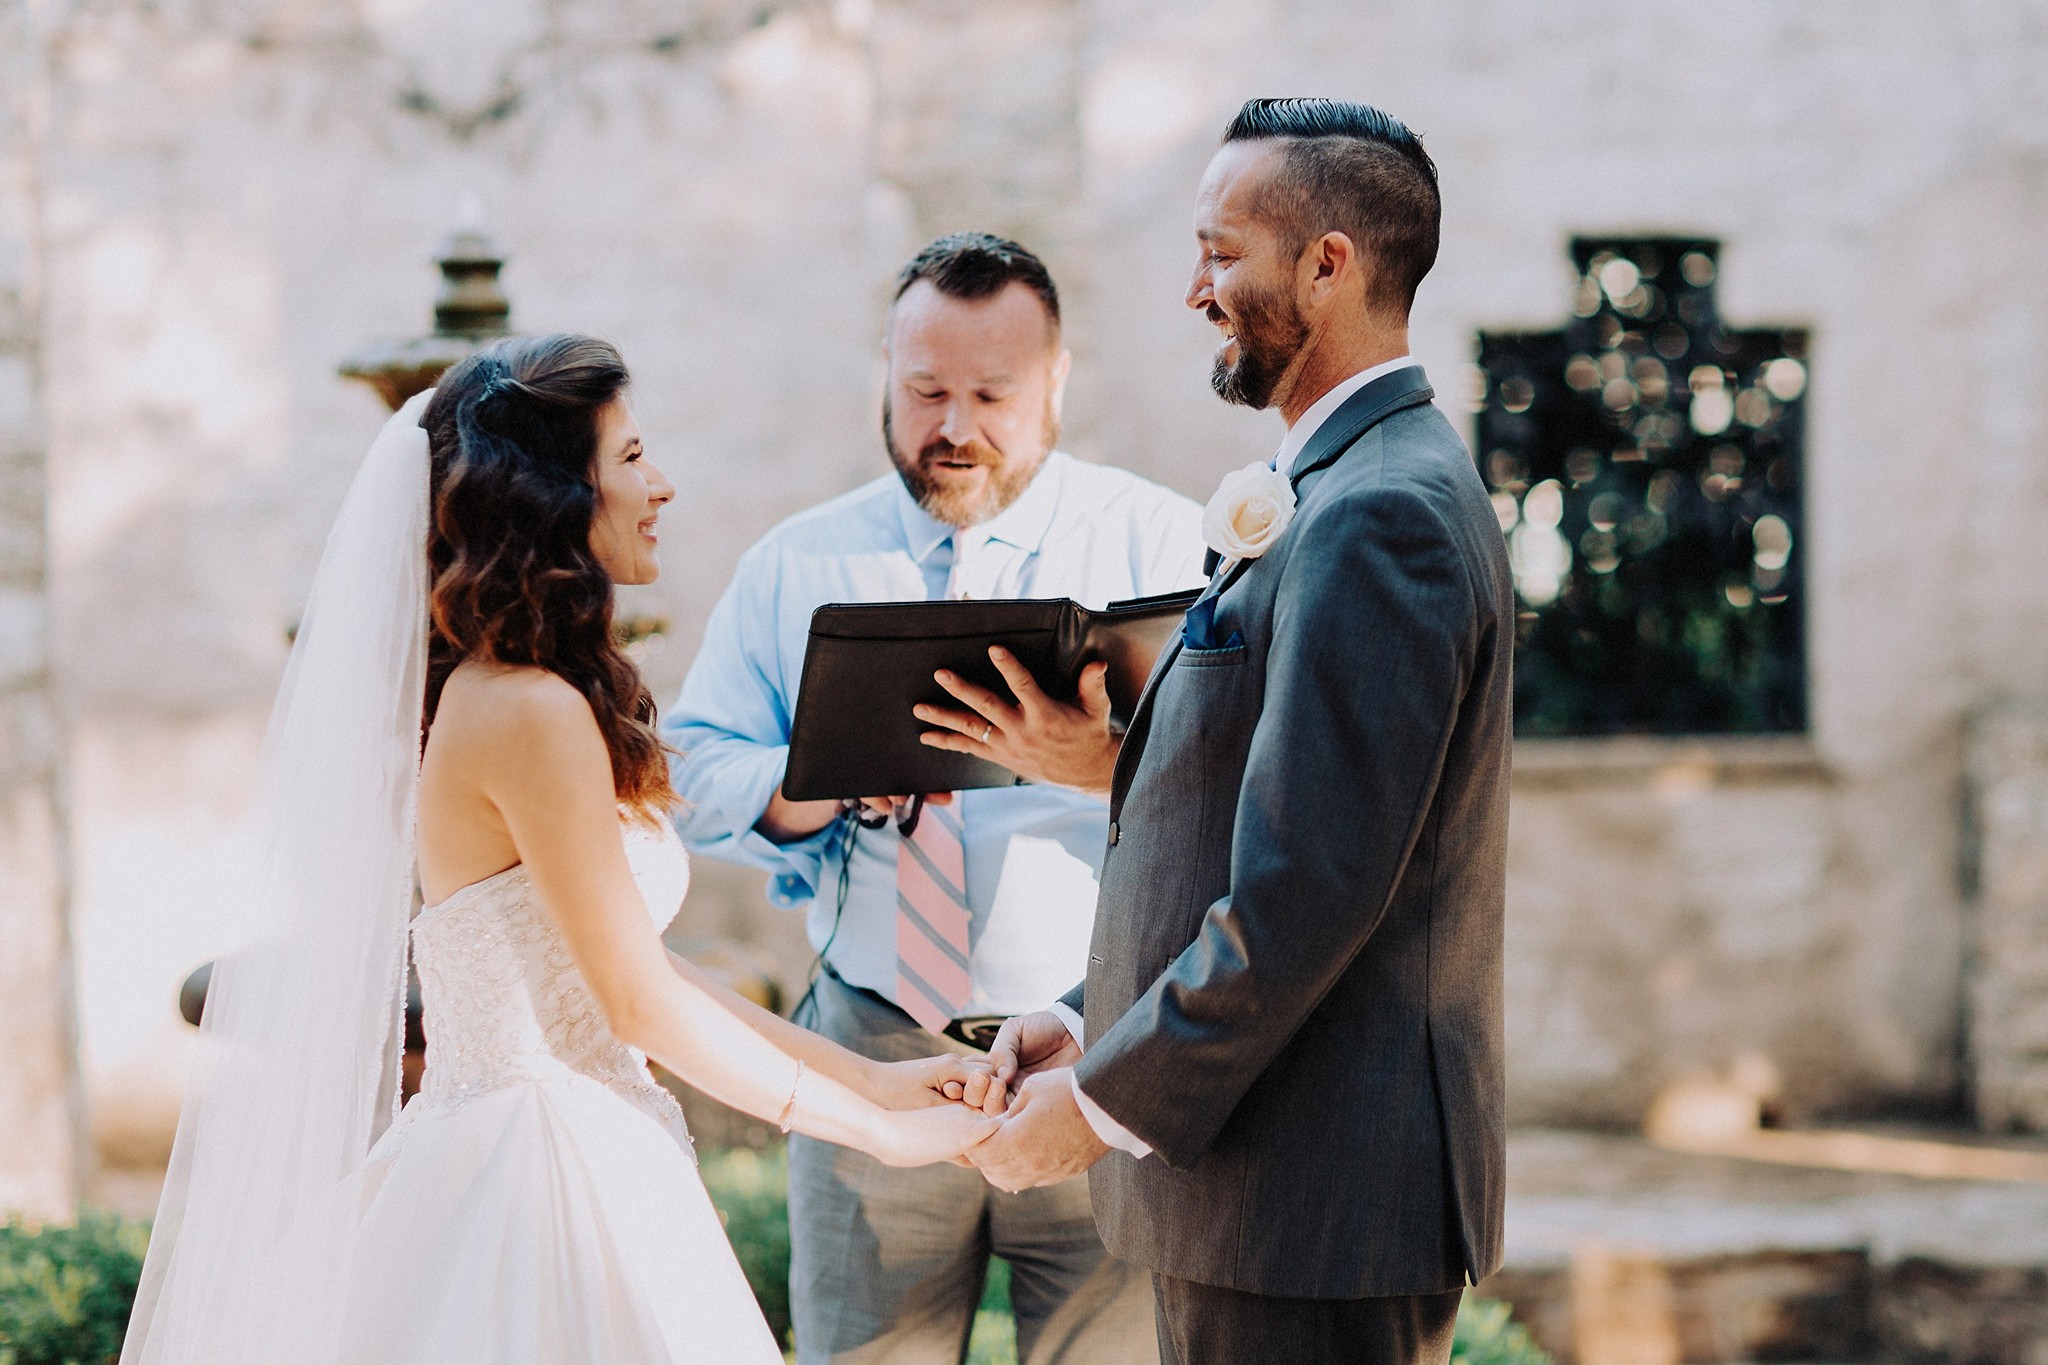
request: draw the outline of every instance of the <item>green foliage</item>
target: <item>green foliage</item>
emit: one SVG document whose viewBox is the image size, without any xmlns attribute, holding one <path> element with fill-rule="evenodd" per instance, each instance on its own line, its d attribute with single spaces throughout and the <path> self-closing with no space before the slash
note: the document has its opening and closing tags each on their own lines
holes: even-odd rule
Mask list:
<svg viewBox="0 0 2048 1365">
<path fill-rule="evenodd" d="M 1512 1322 L 1510 1305 L 1499 1301 L 1468 1297 L 1461 1303 L 1456 1325 L 1452 1355 L 1453 1365 L 1552 1365 L 1552 1357 L 1537 1346 L 1523 1327 Z"/>
<path fill-rule="evenodd" d="M 786 1148 L 779 1145 L 763 1149 L 734 1148 L 705 1154 L 701 1161 L 701 1174 L 741 1265 L 777 1340 L 787 1345 L 791 1339 L 789 1292 L 790 1235 L 787 1208 L 788 1170 Z M 1009 1295 L 1010 1271 L 1006 1262 L 993 1259 L 972 1334 L 968 1365 L 1017 1365 Z M 12 1364 L 0 1357 L 0 1365 Z"/>
<path fill-rule="evenodd" d="M 1017 1365 L 1014 1320 L 1008 1312 L 1000 1313 L 981 1308 L 976 1314 L 966 1365 Z"/>
<path fill-rule="evenodd" d="M 0 1365 L 105 1365 L 117 1359 L 139 1280 L 149 1225 L 101 1213 L 87 1213 L 76 1225 L 35 1228 L 15 1220 L 0 1225 Z"/>
<path fill-rule="evenodd" d="M 786 1147 L 779 1145 L 764 1149 L 732 1148 L 703 1156 L 700 1171 L 743 1270 L 778 1341 L 789 1342 L 791 1326 L 789 1294 L 790 1234 L 787 1207 L 788 1172 Z"/>
<path fill-rule="evenodd" d="M 991 1258 L 982 1296 L 973 1325 L 966 1365 L 1017 1365 L 1015 1329 L 1010 1296 L 1011 1267 L 1002 1258 Z"/>
</svg>

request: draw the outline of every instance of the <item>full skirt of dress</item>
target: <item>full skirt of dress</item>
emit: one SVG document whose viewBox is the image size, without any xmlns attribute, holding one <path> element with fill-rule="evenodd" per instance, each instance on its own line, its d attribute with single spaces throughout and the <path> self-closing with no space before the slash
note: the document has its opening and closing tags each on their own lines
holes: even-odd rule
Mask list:
<svg viewBox="0 0 2048 1365">
<path fill-rule="evenodd" d="M 365 1213 L 346 1283 L 342 1365 L 780 1365 L 783 1357 L 758 1308 L 692 1158 L 659 1122 L 602 1084 L 566 1068 L 404 1114 L 370 1156 Z"/>
</svg>

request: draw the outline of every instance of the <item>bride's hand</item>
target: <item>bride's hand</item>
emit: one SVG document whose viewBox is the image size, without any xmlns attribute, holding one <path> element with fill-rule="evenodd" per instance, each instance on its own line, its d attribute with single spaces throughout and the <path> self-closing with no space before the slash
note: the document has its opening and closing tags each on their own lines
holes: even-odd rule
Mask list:
<svg viewBox="0 0 2048 1365">
<path fill-rule="evenodd" d="M 892 1110 L 909 1110 L 959 1102 L 978 1109 L 986 1106 L 991 1089 L 1000 1090 L 989 1062 L 947 1054 L 892 1063 L 873 1063 L 868 1097 L 881 1107 Z"/>
<path fill-rule="evenodd" d="M 884 1112 L 877 1117 L 872 1141 L 867 1145 L 871 1155 L 890 1166 L 911 1167 L 958 1159 L 993 1133 L 1001 1123 L 961 1104 L 942 1103 L 940 1107 Z"/>
</svg>

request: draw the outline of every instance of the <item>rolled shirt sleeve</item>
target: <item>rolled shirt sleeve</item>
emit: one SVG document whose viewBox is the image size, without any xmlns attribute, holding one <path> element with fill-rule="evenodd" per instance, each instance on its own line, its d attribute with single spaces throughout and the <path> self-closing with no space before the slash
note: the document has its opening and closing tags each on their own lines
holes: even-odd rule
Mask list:
<svg viewBox="0 0 2048 1365">
<path fill-rule="evenodd" d="M 771 874 L 770 899 L 787 908 L 815 898 L 837 825 L 785 845 L 769 840 L 755 828 L 783 779 L 788 757 L 789 705 L 777 681 L 782 673 L 775 601 L 779 588 L 779 564 L 764 544 L 747 552 L 707 624 L 704 642 L 662 727 L 663 737 L 678 753 L 671 758 L 672 779 L 683 804 L 675 820 L 684 842 L 697 853 L 762 869 Z"/>
</svg>

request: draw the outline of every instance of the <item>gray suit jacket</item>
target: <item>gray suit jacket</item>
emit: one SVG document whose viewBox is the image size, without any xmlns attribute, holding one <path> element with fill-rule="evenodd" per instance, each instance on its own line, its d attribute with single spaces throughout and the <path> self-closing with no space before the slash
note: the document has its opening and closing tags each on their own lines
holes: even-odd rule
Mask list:
<svg viewBox="0 0 2048 1365">
<path fill-rule="evenodd" d="M 1298 515 L 1272 550 L 1220 579 L 1212 624 L 1162 657 L 1135 714 L 1117 767 L 1088 979 L 1066 1001 L 1084 1012 L 1089 1043 L 1076 1075 L 1088 1096 L 1155 1149 L 1143 1161 L 1112 1153 L 1091 1175 L 1104 1243 L 1120 1257 L 1177 1278 L 1270 1295 L 1333 1298 L 1442 1292 L 1483 1276 L 1499 1265 L 1504 1177 L 1502 947 L 1514 612 L 1502 532 L 1471 459 L 1413 367 L 1368 384 L 1324 424 L 1297 463 Z"/>
</svg>

